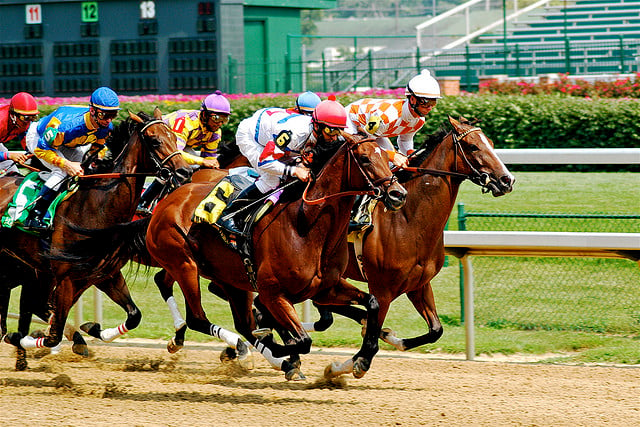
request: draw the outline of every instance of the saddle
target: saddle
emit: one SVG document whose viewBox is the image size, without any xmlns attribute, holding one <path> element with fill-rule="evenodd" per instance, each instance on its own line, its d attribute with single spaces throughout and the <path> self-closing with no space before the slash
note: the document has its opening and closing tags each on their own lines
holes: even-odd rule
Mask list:
<svg viewBox="0 0 640 427">
<path fill-rule="evenodd" d="M 278 190 L 248 205 L 237 212 L 229 215 L 236 215 L 243 225 L 242 233 L 238 235 L 231 233 L 219 224 L 225 209 L 242 191 L 253 183 L 257 177 L 253 175 L 250 168 L 247 174 L 229 175 L 223 178 L 200 203 L 195 210 L 192 219 L 193 223 L 203 223 L 208 224 L 215 228 L 226 245 L 240 255 L 252 285 L 255 289 L 256 282 L 251 235 L 252 228 L 270 209 L 279 199 L 280 191 Z"/>
<path fill-rule="evenodd" d="M 15 227 L 27 233 L 39 236 L 49 230 L 38 231 L 26 229 L 22 226 L 34 205 L 41 188 L 48 177 L 49 172 L 30 172 L 23 180 L 13 197 L 0 221 L 1 226 L 7 228 Z M 51 228 L 56 209 L 59 204 L 73 194 L 77 190 L 77 185 L 72 188 L 67 188 L 61 191 L 49 206 L 43 220 L 48 227 Z"/>
</svg>

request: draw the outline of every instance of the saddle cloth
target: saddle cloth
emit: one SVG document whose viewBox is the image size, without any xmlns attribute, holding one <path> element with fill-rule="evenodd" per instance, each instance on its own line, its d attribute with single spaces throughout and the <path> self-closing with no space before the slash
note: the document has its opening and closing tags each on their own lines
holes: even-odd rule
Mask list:
<svg viewBox="0 0 640 427">
<path fill-rule="evenodd" d="M 15 227 L 27 232 L 34 234 L 39 234 L 30 230 L 26 230 L 22 226 L 33 206 L 46 178 L 40 176 L 41 172 L 30 172 L 24 179 L 19 187 L 16 191 L 13 197 L 0 221 L 2 227 L 8 228 Z M 77 187 L 76 185 L 74 189 L 61 191 L 50 205 L 47 212 L 44 217 L 44 221 L 49 227 L 53 220 L 56 208 L 59 204 L 73 193 Z"/>
</svg>

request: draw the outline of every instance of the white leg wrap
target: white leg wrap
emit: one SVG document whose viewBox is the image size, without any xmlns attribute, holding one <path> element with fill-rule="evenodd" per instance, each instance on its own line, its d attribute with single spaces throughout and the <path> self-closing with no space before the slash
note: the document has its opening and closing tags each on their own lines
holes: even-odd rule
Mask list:
<svg viewBox="0 0 640 427">
<path fill-rule="evenodd" d="M 172 296 L 166 300 L 166 302 L 172 315 L 174 324 L 175 330 L 181 329 L 186 323 L 182 316 L 180 312 L 175 298 Z"/>
<path fill-rule="evenodd" d="M 263 344 L 256 340 L 253 346 L 256 350 L 260 352 L 263 356 L 275 370 L 281 370 L 281 367 L 286 358 L 277 358 L 273 357 L 271 350 L 269 349 Z"/>
<path fill-rule="evenodd" d="M 24 336 L 20 341 L 20 345 L 25 349 L 45 348 L 44 342 L 44 338 L 34 338 L 30 336 Z"/>
<path fill-rule="evenodd" d="M 128 330 L 123 323 L 115 328 L 109 328 L 104 330 L 100 332 L 101 339 L 105 342 L 111 342 L 115 339 L 123 335 L 128 332 Z"/>
<path fill-rule="evenodd" d="M 210 334 L 213 336 L 218 338 L 224 341 L 228 345 L 233 348 L 236 348 L 237 342 L 242 338 L 237 334 L 215 325 L 212 325 Z"/>
<path fill-rule="evenodd" d="M 302 322 L 303 329 L 307 332 L 315 332 L 315 326 L 314 328 L 315 322 Z"/>
</svg>

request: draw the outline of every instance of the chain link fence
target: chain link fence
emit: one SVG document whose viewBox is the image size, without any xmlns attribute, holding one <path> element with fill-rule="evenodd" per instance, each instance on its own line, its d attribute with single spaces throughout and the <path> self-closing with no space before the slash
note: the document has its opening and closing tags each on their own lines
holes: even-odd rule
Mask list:
<svg viewBox="0 0 640 427">
<path fill-rule="evenodd" d="M 473 257 L 474 273 L 476 285 L 475 308 L 476 325 L 494 328 L 514 328 L 524 330 L 559 330 L 582 331 L 627 335 L 640 334 L 640 269 L 638 263 L 627 259 L 611 259 L 572 257 Z M 585 214 L 581 215 L 553 214 L 470 212 L 459 206 L 459 230 L 514 231 L 599 232 L 638 232 L 640 228 L 640 215 Z"/>
</svg>

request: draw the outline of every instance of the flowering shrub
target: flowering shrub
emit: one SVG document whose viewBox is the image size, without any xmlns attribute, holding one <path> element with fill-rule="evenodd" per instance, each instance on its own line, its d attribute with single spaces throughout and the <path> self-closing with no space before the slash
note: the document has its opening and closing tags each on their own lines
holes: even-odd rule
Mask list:
<svg viewBox="0 0 640 427">
<path fill-rule="evenodd" d="M 559 80 L 548 82 L 508 81 L 499 81 L 496 79 L 481 83 L 479 89 L 479 94 L 516 95 L 528 95 L 551 94 L 584 97 L 619 98 L 640 98 L 640 72 L 633 77 L 629 77 L 618 79 L 614 81 L 600 81 L 590 82 L 586 80 L 577 78 L 573 78 L 568 74 L 559 74 Z"/>
</svg>

